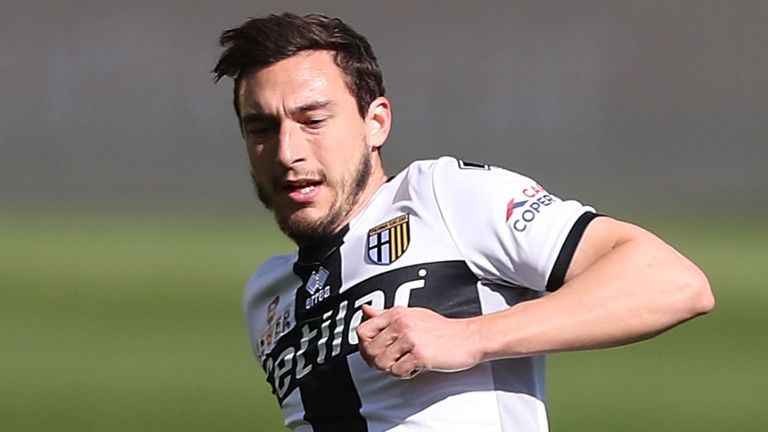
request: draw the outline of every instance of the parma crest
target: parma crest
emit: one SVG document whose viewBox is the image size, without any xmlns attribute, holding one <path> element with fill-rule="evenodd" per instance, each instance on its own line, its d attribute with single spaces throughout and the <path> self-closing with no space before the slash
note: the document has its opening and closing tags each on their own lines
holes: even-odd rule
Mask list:
<svg viewBox="0 0 768 432">
<path fill-rule="evenodd" d="M 395 218 L 385 222 L 373 228 L 368 231 L 367 248 L 367 255 L 371 262 L 382 265 L 387 265 L 393 262 L 403 255 L 407 248 L 410 241 L 409 217 L 406 213 Z"/>
</svg>

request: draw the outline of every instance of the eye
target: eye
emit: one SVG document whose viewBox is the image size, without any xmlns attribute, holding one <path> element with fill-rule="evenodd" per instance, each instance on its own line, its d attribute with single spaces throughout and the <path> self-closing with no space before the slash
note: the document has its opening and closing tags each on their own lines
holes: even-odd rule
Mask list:
<svg viewBox="0 0 768 432">
<path fill-rule="evenodd" d="M 311 129 L 318 129 L 324 126 L 327 120 L 327 118 L 311 118 L 304 122 L 305 126 Z"/>
<path fill-rule="evenodd" d="M 254 127 L 246 129 L 246 133 L 249 135 L 253 135 L 258 136 L 267 134 L 269 132 L 269 128 L 267 127 Z"/>
<path fill-rule="evenodd" d="M 276 132 L 280 125 L 276 122 L 262 121 L 264 122 L 253 122 L 245 126 L 245 133 L 248 137 L 261 138 L 268 136 Z"/>
</svg>

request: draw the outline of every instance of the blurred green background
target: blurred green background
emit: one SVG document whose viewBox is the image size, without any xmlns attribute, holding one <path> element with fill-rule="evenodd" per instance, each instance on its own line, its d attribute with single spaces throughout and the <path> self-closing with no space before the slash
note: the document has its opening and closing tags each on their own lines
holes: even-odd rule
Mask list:
<svg viewBox="0 0 768 432">
<path fill-rule="evenodd" d="M 504 166 L 531 176 L 560 197 L 575 197 L 605 213 L 646 225 L 698 262 L 710 277 L 719 302 L 714 312 L 650 341 L 617 349 L 550 356 L 549 382 L 552 431 L 764 431 L 768 422 L 768 313 L 768 175 L 768 80 L 768 2 L 762 0 L 712 1 L 704 0 L 586 1 L 484 0 L 452 4 L 440 1 L 262 0 L 5 1 L 0 4 L 0 432 L 99 431 L 277 431 L 282 420 L 250 349 L 241 312 L 242 289 L 248 275 L 267 256 L 292 249 L 257 204 L 247 173 L 247 164 L 231 104 L 231 83 L 213 84 L 210 72 L 219 54 L 217 35 L 249 17 L 285 10 L 337 14 L 368 36 L 379 58 L 394 111 L 394 130 L 382 154 L 389 173 L 398 172 L 408 161 L 446 154 Z"/>
<path fill-rule="evenodd" d="M 0 428 L 4 431 L 280 431 L 282 422 L 277 405 L 264 382 L 262 371 L 252 356 L 240 311 L 241 289 L 250 270 L 268 255 L 291 247 L 262 215 L 117 212 L 59 213 L 24 212 L 0 215 L 0 283 L 3 288 L 0 303 L 0 378 Z M 650 341 L 617 349 L 550 356 L 549 377 L 550 414 L 553 431 L 619 430 L 624 431 L 763 431 L 768 417 L 765 402 L 768 327 L 766 279 L 768 224 L 763 218 L 706 219 L 696 215 L 686 218 L 636 217 L 642 224 L 660 234 L 699 263 L 709 275 L 719 302 L 714 313 L 684 325 Z"/>
</svg>

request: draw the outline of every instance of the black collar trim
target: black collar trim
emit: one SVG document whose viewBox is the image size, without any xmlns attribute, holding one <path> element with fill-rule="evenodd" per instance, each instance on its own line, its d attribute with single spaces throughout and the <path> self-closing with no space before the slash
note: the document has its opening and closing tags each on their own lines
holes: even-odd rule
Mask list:
<svg viewBox="0 0 768 432">
<path fill-rule="evenodd" d="M 344 243 L 344 238 L 349 231 L 349 226 L 348 224 L 336 233 L 330 236 L 322 238 L 300 247 L 298 253 L 298 263 L 304 265 L 315 265 L 321 263 Z"/>
</svg>

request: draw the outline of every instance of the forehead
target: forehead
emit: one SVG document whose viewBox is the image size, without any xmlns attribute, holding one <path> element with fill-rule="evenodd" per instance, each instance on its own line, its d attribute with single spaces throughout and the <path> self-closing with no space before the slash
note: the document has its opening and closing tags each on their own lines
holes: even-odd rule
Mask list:
<svg viewBox="0 0 768 432">
<path fill-rule="evenodd" d="M 329 51 L 305 51 L 261 69 L 247 73 L 242 79 L 238 94 L 238 100 L 244 114 L 248 112 L 272 112 L 276 110 L 283 110 L 320 100 L 328 100 L 339 101 L 346 98 L 354 100 L 346 85 L 343 73 L 334 61 L 334 53 Z"/>
</svg>

